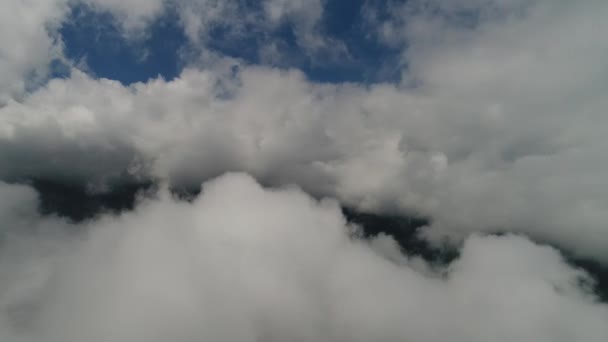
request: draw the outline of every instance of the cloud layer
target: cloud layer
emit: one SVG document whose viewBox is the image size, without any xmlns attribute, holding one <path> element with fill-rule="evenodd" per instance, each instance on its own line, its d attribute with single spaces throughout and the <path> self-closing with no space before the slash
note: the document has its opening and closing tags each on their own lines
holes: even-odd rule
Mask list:
<svg viewBox="0 0 608 342">
<path fill-rule="evenodd" d="M 427 341 L 511 341 L 518 340 L 551 341 L 603 341 L 607 333 L 608 305 L 598 304 L 585 288 L 586 274 L 565 264 L 558 252 L 516 236 L 494 237 L 471 236 L 464 244 L 461 256 L 446 270 L 433 270 L 421 260 L 402 257 L 393 241 L 385 236 L 369 242 L 352 239 L 352 227 L 347 227 L 335 200 L 315 201 L 298 189 L 264 190 L 251 177 L 241 174 L 229 174 L 205 184 L 203 194 L 191 203 L 174 200 L 166 191 L 161 191 L 158 198 L 142 201 L 134 211 L 117 216 L 103 215 L 78 227 L 56 218 L 37 217 L 23 210 L 35 211 L 36 193 L 24 186 L 1 185 L 0 198 L 11 195 L 22 211 L 11 210 L 6 203 L 0 202 L 0 223 L 6 228 L 2 240 L 0 278 L 4 281 L 0 293 L 0 338 L 9 341 L 189 341 L 202 339 L 216 341 L 385 341 L 404 340 Z M 80 234 L 67 233 L 78 229 Z"/>
</svg>

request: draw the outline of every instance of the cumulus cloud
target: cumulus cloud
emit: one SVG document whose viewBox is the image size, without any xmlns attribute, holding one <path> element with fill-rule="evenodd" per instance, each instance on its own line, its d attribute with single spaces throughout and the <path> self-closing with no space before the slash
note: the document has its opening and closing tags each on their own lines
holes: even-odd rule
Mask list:
<svg viewBox="0 0 608 342">
<path fill-rule="evenodd" d="M 608 32 L 608 2 L 596 0 L 582 2 L 470 0 L 449 1 L 419 0 L 393 4 L 388 13 L 376 14 L 372 5 L 366 8 L 372 35 L 403 53 L 402 81 L 395 83 L 357 84 L 321 84 L 310 81 L 301 71 L 251 65 L 217 54 L 194 61 L 174 80 L 155 79 L 126 86 L 113 80 L 95 78 L 73 67 L 68 77 L 43 83 L 50 60 L 63 57 L 56 29 L 66 17 L 70 5 L 84 4 L 113 14 L 128 34 L 143 29 L 172 6 L 189 38 L 204 45 L 211 28 L 224 25 L 233 36 L 251 29 L 273 31 L 289 22 L 303 50 L 323 49 L 334 42 L 322 34 L 323 1 L 267 1 L 249 13 L 241 2 L 76 0 L 47 2 L 9 1 L 0 18 L 0 65 L 0 181 L 19 183 L 40 179 L 79 185 L 92 192 L 112 191 L 128 184 L 152 180 L 178 188 L 198 188 L 201 183 L 234 170 L 248 174 L 229 174 L 203 184 L 203 194 L 189 202 L 177 200 L 164 189 L 153 199 L 141 199 L 133 211 L 118 215 L 102 214 L 81 224 L 38 214 L 37 194 L 29 186 L 0 183 L 0 337 L 3 341 L 188 341 L 192 340 L 259 341 L 443 341 L 605 341 L 608 308 L 591 295 L 589 275 L 567 264 L 556 250 L 516 235 L 487 236 L 487 232 L 520 233 L 567 250 L 574 255 L 608 263 L 608 189 L 605 178 L 608 171 L 606 128 L 608 46 L 602 32 Z M 340 213 L 340 205 L 378 213 L 419 214 L 431 220 L 421 233 L 431 242 L 450 240 L 460 243 L 460 256 L 445 269 L 403 255 L 392 238 L 382 235 L 370 241 L 359 240 Z M 257 182 L 268 186 L 292 188 L 264 189 Z M 272 43 L 266 55 L 274 60 Z"/>
<path fill-rule="evenodd" d="M 37 1 L 3 0 L 0 18 L 0 107 L 11 97 L 22 95 L 28 86 L 36 83 L 47 75 L 49 62 L 53 59 L 61 56 L 61 50 L 57 43 L 55 37 L 51 33 L 57 28 L 65 14 L 67 1 L 61 0 Z"/>
<path fill-rule="evenodd" d="M 7 196 L 26 211 L 35 207 L 35 193 L 25 186 L 0 186 L 0 221 L 4 227 L 0 263 L 0 337 L 7 341 L 189 341 L 202 339 L 216 341 L 383 341 L 404 340 L 427 341 L 506 341 L 523 340 L 546 341 L 603 341 L 607 335 L 608 306 L 597 303 L 584 286 L 587 275 L 566 265 L 554 248 L 539 246 L 520 236 L 470 237 L 463 246 L 460 258 L 445 270 L 432 269 L 419 260 L 402 257 L 388 238 L 370 243 L 354 239 L 335 200 L 314 200 L 296 188 L 265 190 L 250 177 L 242 174 L 229 174 L 203 185 L 203 194 L 190 203 L 176 200 L 163 190 L 156 199 L 143 200 L 134 211 L 115 216 L 104 215 L 75 227 L 58 219 L 4 209 Z M 27 233 L 16 226 L 39 227 Z"/>
<path fill-rule="evenodd" d="M 173 81 L 155 80 L 126 87 L 114 81 L 93 79 L 75 69 L 68 79 L 56 80 L 19 101 L 12 101 L 0 110 L 2 162 L 2 178 L 64 176 L 95 184 L 125 181 L 133 177 L 163 178 L 178 186 L 194 185 L 227 171 L 246 171 L 268 184 L 298 184 L 312 194 L 332 196 L 361 210 L 417 213 L 431 217 L 433 222 L 426 236 L 459 239 L 474 231 L 517 231 L 561 246 L 580 255 L 608 261 L 607 249 L 605 172 L 606 168 L 604 127 L 606 102 L 603 65 L 608 49 L 602 43 L 604 2 L 565 6 L 541 1 L 517 16 L 483 21 L 473 29 L 456 25 L 453 32 L 445 28 L 445 23 L 425 29 L 403 27 L 412 45 L 403 53 L 410 63 L 402 84 L 316 84 L 307 80 L 301 72 L 252 66 L 221 58 L 202 69 L 191 66 Z"/>
</svg>

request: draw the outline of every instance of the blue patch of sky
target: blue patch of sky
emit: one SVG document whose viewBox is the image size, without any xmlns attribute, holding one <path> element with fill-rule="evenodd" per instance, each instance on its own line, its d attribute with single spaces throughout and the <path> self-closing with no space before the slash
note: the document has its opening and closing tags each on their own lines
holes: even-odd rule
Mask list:
<svg viewBox="0 0 608 342">
<path fill-rule="evenodd" d="M 248 26 L 236 36 L 228 26 L 217 25 L 211 29 L 205 48 L 224 55 L 241 59 L 250 64 L 263 64 L 283 68 L 297 68 L 304 72 L 311 81 L 332 83 L 343 82 L 372 83 L 397 81 L 400 76 L 400 51 L 378 41 L 365 23 L 362 13 L 365 0 L 326 0 L 324 14 L 319 28 L 320 34 L 345 44 L 349 55 L 336 58 L 326 58 L 311 55 L 297 43 L 296 30 L 288 20 L 271 32 Z M 70 17 L 59 30 L 64 43 L 66 56 L 76 63 L 80 61 L 86 63 L 89 72 L 96 76 L 117 80 L 125 84 L 142 81 L 160 76 L 169 80 L 179 75 L 185 64 L 181 55 L 191 49 L 175 12 L 169 6 L 162 16 L 152 22 L 143 36 L 135 39 L 125 36 L 115 18 L 109 13 L 96 11 L 89 7 L 81 5 L 72 8 Z M 270 43 L 276 44 L 281 53 L 279 61 L 269 61 L 260 57 L 260 48 Z M 261 10 L 256 1 L 247 4 L 249 10 Z M 388 0 L 381 0 L 380 7 Z"/>
<path fill-rule="evenodd" d="M 69 77 L 70 73 L 69 66 L 65 64 L 62 60 L 58 59 L 52 59 L 48 65 L 48 69 L 43 73 L 41 73 L 37 70 L 33 70 L 25 75 L 25 89 L 26 93 L 31 93 L 37 90 L 41 87 L 45 85 L 49 79 L 60 78 L 65 78 Z"/>
<path fill-rule="evenodd" d="M 398 81 L 401 75 L 401 49 L 389 46 L 383 42 L 379 41 L 377 36 L 366 22 L 363 14 L 364 6 L 371 4 L 363 0 L 342 1 L 338 0 L 330 0 L 326 3 L 322 25 L 324 32 L 329 36 L 344 43 L 348 50 L 350 58 L 340 63 L 310 69 L 310 74 L 318 78 L 326 77 L 327 81 L 336 80 L 344 80 L 365 83 L 385 82 Z M 386 8 L 387 0 L 374 2 L 374 7 Z"/>
<path fill-rule="evenodd" d="M 125 84 L 142 81 L 161 76 L 166 79 L 172 79 L 179 75 L 183 66 L 180 56 L 180 51 L 187 45 L 187 40 L 174 12 L 168 11 L 151 23 L 143 35 L 135 37 L 126 37 L 116 20 L 110 13 L 96 11 L 87 6 L 81 5 L 72 8 L 70 17 L 60 29 L 60 33 L 64 43 L 66 57 L 77 63 L 84 62 L 90 72 L 97 76 L 117 80 Z"/>
</svg>

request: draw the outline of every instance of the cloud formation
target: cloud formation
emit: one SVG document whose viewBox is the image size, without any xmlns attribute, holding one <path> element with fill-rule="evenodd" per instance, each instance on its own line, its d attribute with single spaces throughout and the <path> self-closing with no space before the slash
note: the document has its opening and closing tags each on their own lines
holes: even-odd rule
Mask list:
<svg viewBox="0 0 608 342">
<path fill-rule="evenodd" d="M 61 49 L 55 42 L 56 37 L 53 33 L 58 27 L 67 10 L 66 0 L 32 1 L 8 0 L 3 2 L 0 18 L 0 107 L 11 97 L 22 95 L 29 85 L 35 84 L 46 77 L 50 61 L 61 56 Z"/>
<path fill-rule="evenodd" d="M 461 238 L 474 231 L 516 231 L 563 247 L 578 255 L 608 261 L 608 239 L 605 176 L 608 165 L 605 155 L 606 74 L 602 66 L 608 58 L 608 48 L 603 42 L 605 2 L 565 5 L 542 1 L 525 7 L 512 16 L 498 15 L 483 17 L 473 26 L 436 20 L 416 21 L 420 13 L 398 12 L 412 17 L 407 26 L 399 26 L 400 22 L 387 21 L 410 42 L 403 56 L 409 63 L 401 84 L 319 84 L 308 81 L 300 71 L 248 65 L 225 57 L 189 67 L 174 81 L 155 80 L 126 87 L 112 80 L 94 79 L 75 69 L 69 79 L 55 80 L 19 101 L 12 101 L 0 110 L 0 159 L 7 167 L 0 171 L 1 179 L 10 180 L 21 176 L 67 178 L 88 183 L 94 189 L 140 177 L 162 178 L 178 186 L 191 186 L 227 171 L 246 171 L 267 184 L 297 184 L 312 194 L 334 196 L 344 203 L 368 211 L 416 213 L 431 217 L 434 224 L 426 231 L 430 239 Z"/>
<path fill-rule="evenodd" d="M 383 341 L 404 340 L 427 341 L 511 341 L 518 340 L 551 341 L 603 341 L 607 333 L 608 305 L 598 304 L 585 288 L 586 274 L 565 264 L 558 252 L 518 236 L 490 237 L 471 236 L 464 244 L 460 258 L 446 270 L 432 270 L 423 261 L 402 257 L 393 241 L 385 236 L 371 242 L 354 240 L 335 200 L 316 201 L 296 188 L 265 190 L 247 175 L 229 174 L 204 184 L 203 194 L 191 203 L 176 200 L 163 190 L 156 199 L 143 200 L 134 211 L 115 216 L 105 215 L 76 227 L 64 221 L 6 209 L 7 203 L 0 202 L 0 222 L 6 228 L 1 249 L 0 336 L 5 341 L 166 341 L 210 340 L 215 341 Z M 35 192 L 23 186 L 1 185 L 0 198 L 12 196 L 20 208 L 35 210 Z M 81 234 L 65 233 L 75 228 Z"/>
<path fill-rule="evenodd" d="M 324 1 L 268 0 L 254 8 L 241 1 L 189 0 L 154 1 L 66 0 L 40 2 L 8 0 L 0 19 L 0 340 L 37 342 L 209 340 L 214 341 L 606 341 L 608 307 L 592 295 L 590 276 L 566 263 L 557 249 L 536 243 L 544 242 L 608 266 L 607 126 L 608 56 L 608 1 L 418 0 L 392 3 L 383 9 L 371 1 L 363 8 L 370 36 L 402 54 L 400 81 L 369 84 L 315 83 L 300 70 L 280 68 L 281 46 L 269 38 L 259 47 L 264 67 L 226 56 L 206 45 L 213 29 L 224 28 L 228 40 L 253 30 L 265 37 L 287 25 L 308 59 L 347 52 L 347 45 L 323 34 Z M 83 5 L 112 14 L 130 40 L 145 32 L 152 22 L 172 10 L 198 56 L 174 80 L 155 79 L 130 85 L 89 75 L 64 57 L 58 29 L 69 17 L 70 7 Z M 104 213 L 81 223 L 39 213 L 38 194 L 24 183 L 39 180 L 76 185 L 91 193 L 105 193 L 150 180 L 171 188 L 204 189 L 192 202 L 177 200 L 163 187 L 154 198 L 140 199 L 133 210 L 119 214 Z M 374 213 L 415 214 L 430 218 L 421 235 L 430 242 L 455 241 L 460 257 L 444 268 L 402 254 L 394 240 L 382 235 L 368 241 L 358 239 L 340 212 L 340 205 Z M 52 78 L 52 60 L 60 60 L 71 69 L 66 78 Z"/>
</svg>

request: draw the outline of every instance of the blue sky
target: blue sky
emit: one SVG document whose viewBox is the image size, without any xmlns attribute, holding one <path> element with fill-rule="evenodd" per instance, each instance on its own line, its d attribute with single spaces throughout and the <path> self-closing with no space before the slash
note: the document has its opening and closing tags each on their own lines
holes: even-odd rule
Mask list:
<svg viewBox="0 0 608 342">
<path fill-rule="evenodd" d="M 76 63 L 85 63 L 89 71 L 95 76 L 118 80 L 126 84 L 146 80 L 160 76 L 170 80 L 179 75 L 183 65 L 179 52 L 188 42 L 174 14 L 168 13 L 157 19 L 147 28 L 144 36 L 139 38 L 130 38 L 125 35 L 116 19 L 108 12 L 96 11 L 90 7 L 83 5 L 72 7 L 69 17 L 62 26 L 59 32 L 64 43 L 66 56 Z"/>
<path fill-rule="evenodd" d="M 364 6 L 370 6 L 362 0 L 347 1 L 329 0 L 325 4 L 319 27 L 321 34 L 345 45 L 348 52 L 335 58 L 326 58 L 322 56 L 310 56 L 295 40 L 293 23 L 287 21 L 269 32 L 265 31 L 250 30 L 236 36 L 225 32 L 231 28 L 217 27 L 213 29 L 203 48 L 221 55 L 240 59 L 248 64 L 270 65 L 282 68 L 296 68 L 301 70 L 313 81 L 334 83 L 343 82 L 373 83 L 383 81 L 393 82 L 399 79 L 402 66 L 400 62 L 401 48 L 394 48 L 380 42 L 363 19 Z M 116 18 L 111 13 L 86 5 L 72 6 L 68 17 L 62 25 L 59 31 L 65 50 L 65 55 L 75 63 L 86 64 L 88 72 L 96 76 L 118 80 L 125 84 L 146 80 L 159 76 L 169 80 L 177 76 L 188 61 L 189 53 L 197 49 L 186 36 L 175 11 L 169 8 L 151 21 L 143 33 L 139 32 L 135 37 L 125 34 Z M 270 42 L 276 43 L 287 57 L 276 63 L 260 60 L 258 53 L 261 46 Z M 250 11 L 260 11 L 255 5 L 249 5 Z"/>
</svg>

